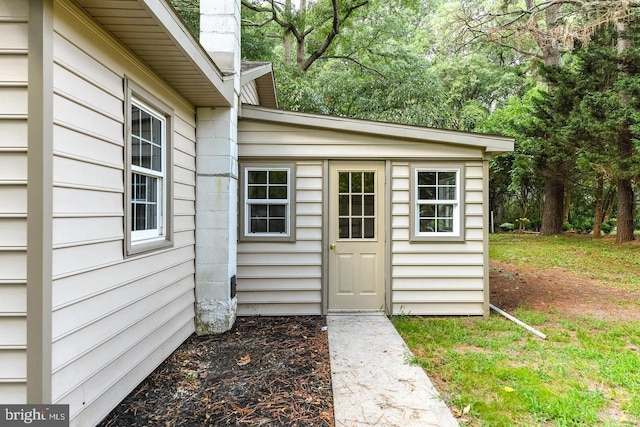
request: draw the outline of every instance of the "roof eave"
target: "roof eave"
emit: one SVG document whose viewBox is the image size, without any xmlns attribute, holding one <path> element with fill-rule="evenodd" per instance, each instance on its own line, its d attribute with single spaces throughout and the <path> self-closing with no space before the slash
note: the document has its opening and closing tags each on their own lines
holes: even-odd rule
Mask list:
<svg viewBox="0 0 640 427">
<path fill-rule="evenodd" d="M 261 107 L 247 106 L 242 109 L 241 118 L 312 127 L 359 133 L 365 133 L 404 138 L 419 141 L 427 141 L 480 147 L 492 155 L 513 151 L 514 145 L 513 138 L 498 136 L 422 127 L 339 117 L 327 116 L 281 110 L 274 110 Z"/>
<path fill-rule="evenodd" d="M 88 15 L 124 46 L 152 69 L 178 92 L 194 105 L 215 107 L 232 105 L 234 94 L 233 80 L 224 75 L 196 39 L 192 36 L 171 5 L 165 0 L 119 0 L 115 2 L 107 0 L 100 1 L 92 0 L 71 0 L 76 4 Z M 161 64 L 160 57 L 156 58 L 158 63 L 152 63 L 149 52 L 144 49 L 148 47 L 148 40 L 144 40 L 144 34 L 162 33 L 170 43 L 174 52 L 179 52 L 183 64 L 189 64 L 193 81 L 202 82 L 201 86 L 194 90 L 192 82 L 188 82 L 165 61 Z M 126 25 L 116 22 L 118 16 L 108 12 L 115 9 L 143 11 L 152 19 L 153 25 L 137 26 L 127 23 L 131 30 L 123 29 Z M 143 35 L 136 38 L 129 36 L 133 32 Z"/>
</svg>

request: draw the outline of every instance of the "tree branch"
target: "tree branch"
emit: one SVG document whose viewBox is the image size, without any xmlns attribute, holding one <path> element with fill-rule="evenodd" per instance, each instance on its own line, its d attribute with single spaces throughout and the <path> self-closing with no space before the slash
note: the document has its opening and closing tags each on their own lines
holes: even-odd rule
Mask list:
<svg viewBox="0 0 640 427">
<path fill-rule="evenodd" d="M 346 60 L 350 61 L 358 65 L 361 69 L 365 69 L 373 72 L 383 78 L 388 80 L 388 77 L 379 71 L 374 68 L 368 66 L 363 63 L 359 60 L 350 56 L 338 55 L 329 55 L 318 58 L 318 60 L 339 59 Z"/>
<path fill-rule="evenodd" d="M 305 71 L 319 58 L 325 53 L 335 38 L 339 33 L 341 21 L 345 21 L 351 14 L 355 10 L 365 6 L 369 3 L 369 0 L 362 1 L 355 5 L 348 8 L 343 19 L 340 18 L 339 13 L 338 0 L 332 0 L 333 10 L 333 20 L 332 29 L 326 37 L 322 45 L 315 51 L 311 53 L 307 59 L 300 63 L 300 58 L 298 58 L 300 68 Z"/>
</svg>

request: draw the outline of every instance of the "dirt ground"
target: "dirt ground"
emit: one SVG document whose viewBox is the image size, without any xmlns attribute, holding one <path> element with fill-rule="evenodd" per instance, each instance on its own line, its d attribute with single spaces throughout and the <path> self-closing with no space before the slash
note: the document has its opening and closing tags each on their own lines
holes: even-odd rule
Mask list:
<svg viewBox="0 0 640 427">
<path fill-rule="evenodd" d="M 544 269 L 515 266 L 500 262 L 492 261 L 490 273 L 490 300 L 492 304 L 508 312 L 520 307 L 533 308 L 543 311 L 560 313 L 572 316 L 587 316 L 605 320 L 640 320 L 640 291 L 631 292 L 607 286 L 560 268 Z"/>
<path fill-rule="evenodd" d="M 325 317 L 311 317 L 265 317 L 239 318 L 233 330 L 219 336 L 207 337 L 192 336 L 184 343 L 103 420 L 99 427 L 188 426 L 334 426 L 329 355 Z M 640 319 L 640 292 L 619 291 L 558 268 L 545 270 L 492 262 L 490 275 L 491 303 L 508 312 L 523 307 L 576 316 L 591 316 L 602 319 Z"/>
</svg>

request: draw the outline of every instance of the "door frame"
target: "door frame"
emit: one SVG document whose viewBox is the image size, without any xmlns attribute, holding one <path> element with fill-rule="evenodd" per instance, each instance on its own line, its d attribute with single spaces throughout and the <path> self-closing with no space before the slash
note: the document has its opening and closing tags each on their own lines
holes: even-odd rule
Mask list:
<svg viewBox="0 0 640 427">
<path fill-rule="evenodd" d="M 322 276 L 322 314 L 325 315 L 329 312 L 329 260 L 330 256 L 329 251 L 330 240 L 329 223 L 330 219 L 329 214 L 329 204 L 331 197 L 329 186 L 330 172 L 330 163 L 355 162 L 384 162 L 385 183 L 382 187 L 384 194 L 384 206 L 385 214 L 383 226 L 384 234 L 384 252 L 383 256 L 384 268 L 384 279 L 385 305 L 384 309 L 381 313 L 387 315 L 391 315 L 393 311 L 392 302 L 391 257 L 391 246 L 392 240 L 391 229 L 392 213 L 391 206 L 392 196 L 391 192 L 392 188 L 392 164 L 390 160 L 376 158 L 372 159 L 361 159 L 346 158 L 344 159 L 327 159 L 323 160 L 323 182 L 322 201 L 323 205 L 322 216 L 322 268 L 321 272 Z M 364 312 L 361 314 L 373 314 L 370 312 Z M 344 313 L 347 314 L 358 314 L 356 313 Z"/>
</svg>

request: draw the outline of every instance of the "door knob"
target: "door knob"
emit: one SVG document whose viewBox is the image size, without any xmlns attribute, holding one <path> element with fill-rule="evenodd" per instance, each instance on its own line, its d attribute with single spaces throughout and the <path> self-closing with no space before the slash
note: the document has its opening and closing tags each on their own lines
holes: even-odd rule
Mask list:
<svg viewBox="0 0 640 427">
<path fill-rule="evenodd" d="M 331 243 L 333 244 L 330 244 L 329 248 L 332 250 L 335 250 L 336 246 L 335 243 Z"/>
</svg>

